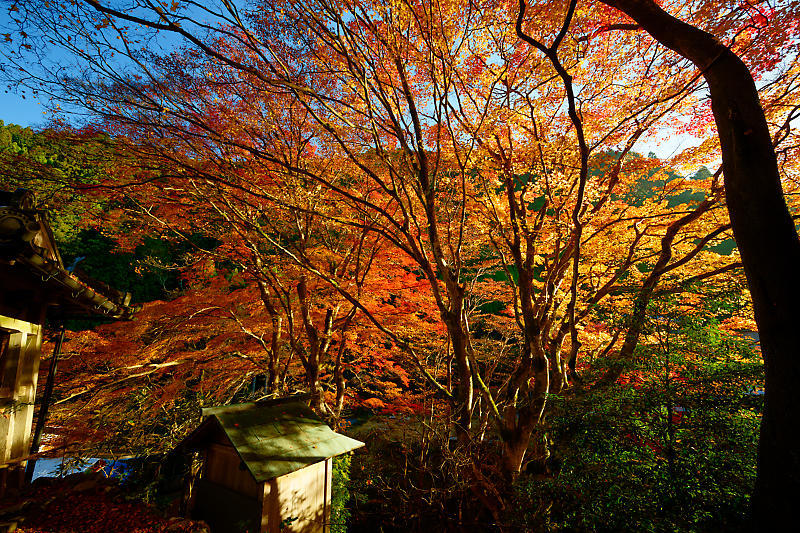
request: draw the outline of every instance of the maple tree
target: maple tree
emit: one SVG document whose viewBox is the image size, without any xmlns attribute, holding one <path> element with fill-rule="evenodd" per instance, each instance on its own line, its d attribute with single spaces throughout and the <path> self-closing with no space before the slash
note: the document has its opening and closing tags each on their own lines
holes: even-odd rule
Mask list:
<svg viewBox="0 0 800 533">
<path fill-rule="evenodd" d="M 89 331 L 69 333 L 64 349 L 64 358 L 60 363 L 50 427 L 57 428 L 57 438 L 49 443 L 53 447 L 74 446 L 73 453 L 118 454 L 164 453 L 174 447 L 196 423 L 200 407 L 229 403 L 234 397 L 256 399 L 270 395 L 267 378 L 270 355 L 262 346 L 263 325 L 270 323 L 256 291 L 244 288 L 220 275 L 203 284 L 197 284 L 176 300 L 147 302 L 133 323 L 104 325 Z M 377 359 L 377 352 L 363 337 L 370 337 L 362 328 L 352 327 L 352 349 L 347 355 L 347 370 L 367 381 L 371 373 L 377 378 L 404 371 L 364 357 L 359 349 L 362 344 L 369 348 L 369 354 Z M 285 354 L 278 362 L 278 386 L 289 391 L 306 388 L 304 370 L 296 355 L 292 361 L 286 348 Z M 334 367 L 323 362 L 319 365 L 326 383 L 334 378 Z M 120 355 L 112 359 L 107 356 L 109 349 Z"/>
<path fill-rule="evenodd" d="M 732 271 L 740 260 L 707 250 L 734 231 L 763 335 L 770 337 L 757 280 L 786 279 L 795 256 L 766 260 L 777 250 L 796 250 L 797 239 L 782 197 L 773 144 L 778 144 L 787 161 L 793 151 L 794 75 L 776 50 L 792 51 L 791 33 L 797 13 L 788 5 L 765 15 L 754 6 L 736 6 L 719 13 L 712 1 L 668 6 L 711 33 L 683 26 L 651 1 L 604 1 L 612 9 L 570 1 L 554 9 L 551 2 L 436 4 L 303 1 L 258 4 L 245 15 L 235 3 L 204 11 L 220 25 L 207 25 L 190 4 L 140 4 L 127 12 L 92 0 L 65 7 L 74 17 L 42 5 L 26 7 L 31 18 L 69 39 L 60 43 L 90 67 L 85 78 L 67 80 L 68 95 L 103 119 L 110 132 L 131 139 L 139 168 L 134 178 L 114 184 L 146 214 L 175 234 L 218 234 L 222 245 L 203 254 L 235 261 L 246 280 L 255 282 L 271 325 L 271 343 L 260 344 L 275 366 L 282 322 L 300 317 L 288 342 L 303 364 L 309 390 L 322 399 L 316 374 L 336 332 L 343 347 L 350 318 L 359 314 L 390 339 L 453 409 L 455 433 L 463 447 L 484 433 L 489 418 L 503 445 L 501 465 L 512 479 L 521 469 L 530 444 L 545 411 L 547 396 L 576 381 L 579 353 L 611 350 L 622 337 L 621 358 L 629 358 L 638 342 L 646 306 L 660 283 L 676 286 Z M 365 291 L 366 271 L 348 266 L 361 242 L 374 251 L 392 248 L 381 269 L 398 266 L 416 283 L 424 280 L 429 316 L 440 315 L 455 369 L 443 378 L 425 364 L 427 357 L 409 328 L 373 311 L 379 300 Z M 632 193 L 657 162 L 632 155 L 637 142 L 673 116 L 688 116 L 693 133 L 710 136 L 714 117 L 721 136 L 722 170 L 690 182 L 664 179 L 660 192 L 632 201 Z M 775 135 L 771 138 L 755 93 L 730 91 L 726 68 L 737 68 L 736 79 L 751 79 L 748 71 L 775 78 L 763 88 Z M 632 309 L 626 333 L 591 335 L 596 309 L 613 303 Z M 149 30 L 185 38 L 187 50 L 159 55 L 144 38 Z M 714 140 L 670 162 L 678 167 L 713 162 Z M 729 131 L 759 140 L 763 154 L 736 154 Z M 758 196 L 739 194 L 757 180 L 744 163 L 774 170 Z M 310 279 L 329 284 L 326 305 L 309 306 Z M 725 106 L 740 106 L 746 101 L 753 123 L 731 125 Z M 487 506 L 500 509 L 478 468 L 471 469 Z M 699 72 L 643 35 L 642 29 L 698 64 Z M 769 436 L 776 414 L 767 408 L 764 442 L 785 446 Z M 57 91 L 53 81 L 28 68 L 29 79 Z M 479 302 L 500 302 L 504 313 L 481 313 Z M 704 75 L 711 90 L 711 110 L 698 93 Z M 481 340 L 471 323 L 499 332 Z M 765 353 L 769 377 L 775 357 L 767 339 Z M 671 199 L 693 189 L 707 192 L 684 201 Z M 773 276 L 771 267 L 787 264 L 784 276 Z M 795 291 L 785 291 L 786 318 Z M 120 64 L 109 63 L 111 53 L 128 57 Z M 759 218 L 765 206 L 780 219 Z M 619 294 L 639 282 L 633 297 Z M 777 384 L 776 399 L 791 388 Z M 730 41 L 730 48 L 711 37 L 712 33 Z M 734 54 L 751 59 L 745 67 Z M 784 177 L 796 179 L 788 164 Z"/>
<path fill-rule="evenodd" d="M 370 293 L 371 312 L 402 317 L 401 309 L 373 288 L 378 281 L 382 289 L 395 286 L 409 294 L 415 291 L 416 278 L 399 269 L 383 268 L 380 281 L 366 275 L 375 255 L 387 256 L 375 243 L 344 232 L 337 235 L 296 210 L 278 218 L 270 206 L 270 219 L 242 218 L 242 210 L 254 207 L 214 195 L 215 188 L 188 187 L 190 198 L 216 198 L 218 203 L 189 220 L 181 212 L 188 195 L 180 193 L 176 179 L 163 199 L 161 188 L 149 187 L 145 171 L 134 175 L 145 182 L 127 189 L 125 196 L 102 193 L 108 207 L 102 232 L 115 235 L 128 250 L 143 238 L 147 242 L 164 242 L 164 238 L 186 237 L 181 262 L 192 267 L 181 275 L 182 298 L 147 304 L 133 325 L 126 323 L 108 325 L 93 332 L 82 332 L 66 344 L 70 357 L 62 366 L 54 425 L 70 429 L 55 443 L 74 441 L 84 453 L 86 444 L 104 438 L 103 449 L 165 451 L 186 433 L 203 404 L 228 402 L 245 385 L 265 373 L 264 395 L 285 393 L 297 384 L 295 377 L 304 376 L 318 410 L 336 421 L 345 403 L 346 372 L 360 376 L 379 365 L 374 377 L 392 376 L 378 390 L 401 409 L 405 402 L 398 398 L 391 380 L 408 383 L 405 370 L 395 365 L 385 346 L 349 312 L 343 317 L 335 317 L 342 304 L 327 289 L 275 256 L 257 234 L 266 231 L 296 244 L 298 253 L 311 257 L 327 270 L 339 271 L 339 279 L 352 279 Z M 137 200 L 162 199 L 158 212 L 148 211 L 148 219 L 160 221 L 154 226 L 131 226 L 130 211 Z M 85 239 L 61 241 L 67 248 L 87 257 L 80 264 L 109 263 L 109 257 L 88 247 Z M 119 152 L 113 162 L 125 175 L 130 154 Z M 430 329 L 424 320 L 412 327 L 408 318 L 402 321 L 420 336 Z M 130 426 L 131 408 L 146 415 L 135 429 Z M 293 233 L 294 214 L 302 218 L 308 232 Z M 272 328 L 263 327 L 259 304 L 268 314 Z M 67 190 L 81 189 L 80 181 L 60 184 Z M 62 200 L 63 213 L 78 207 Z M 94 413 L 88 419 L 74 418 L 73 413 Z M 220 226 L 219 221 L 227 216 L 241 217 Z M 322 390 L 321 379 L 334 383 L 325 387 L 331 394 Z M 178 265 L 161 263 L 160 268 L 175 269 Z M 415 311 L 421 317 L 426 307 L 417 305 Z M 85 223 L 96 224 L 96 217 L 87 217 Z M 286 332 L 282 337 L 281 324 L 285 316 Z M 221 373 L 212 370 L 222 365 L 227 369 Z M 398 283 L 384 281 L 394 275 Z M 302 362 L 300 370 L 291 360 Z M 118 356 L 108 358 L 109 349 Z M 161 415 L 167 408 L 173 415 Z M 17 183 L 26 184 L 24 175 Z"/>
</svg>

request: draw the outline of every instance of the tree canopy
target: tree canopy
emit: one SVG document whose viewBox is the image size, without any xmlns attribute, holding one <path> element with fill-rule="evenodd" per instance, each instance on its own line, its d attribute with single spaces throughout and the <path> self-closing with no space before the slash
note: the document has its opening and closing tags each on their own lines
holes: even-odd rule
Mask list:
<svg viewBox="0 0 800 533">
<path fill-rule="evenodd" d="M 9 3 L 11 26 L 2 49 L 11 79 L 28 85 L 88 118 L 93 127 L 70 133 L 91 142 L 46 149 L 29 140 L 37 135 L 5 127 L 0 142 L 19 183 L 47 171 L 47 189 L 69 195 L 54 203 L 65 216 L 86 198 L 105 223 L 100 231 L 130 257 L 142 257 L 137 274 L 161 275 L 161 289 L 140 293 L 148 303 L 136 326 L 111 325 L 77 336 L 75 346 L 89 367 L 111 349 L 118 355 L 104 371 L 78 365 L 64 402 L 81 397 L 101 421 L 138 408 L 169 413 L 168 428 L 143 432 L 144 441 L 163 431 L 179 436 L 189 418 L 178 407 L 246 394 L 283 394 L 295 386 L 309 392 L 314 409 L 336 422 L 347 405 L 433 414 L 452 433 L 461 460 L 454 473 L 497 521 L 510 502 L 506 488 L 526 470 L 549 471 L 548 408 L 562 393 L 580 400 L 627 383 L 642 358 L 668 357 L 652 348 L 665 321 L 655 305 L 679 294 L 682 317 L 696 308 L 715 308 L 714 325 L 728 331 L 754 329 L 747 306 L 752 299 L 767 375 L 756 507 L 758 518 L 777 525 L 788 513 L 800 466 L 792 438 L 800 406 L 793 384 L 798 261 L 797 216 L 798 6 L 788 3 L 630 0 L 542 2 L 395 2 L 300 0 L 248 3 L 68 2 Z M 657 137 L 692 134 L 701 144 L 663 159 L 637 153 Z M 88 250 L 92 236 L 79 232 L 63 239 Z M 146 376 L 151 386 L 144 392 L 135 383 Z"/>
</svg>

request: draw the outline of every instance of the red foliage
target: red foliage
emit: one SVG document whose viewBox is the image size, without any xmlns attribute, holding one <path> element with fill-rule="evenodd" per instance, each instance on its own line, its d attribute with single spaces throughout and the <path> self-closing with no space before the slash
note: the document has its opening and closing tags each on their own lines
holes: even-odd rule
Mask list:
<svg viewBox="0 0 800 533">
<path fill-rule="evenodd" d="M 126 500 L 123 493 L 113 481 L 107 480 L 98 474 L 75 474 L 48 484 L 38 483 L 27 493 L 6 501 L 0 509 L 0 514 L 11 514 L 21 525 L 16 531 L 23 533 L 50 533 L 70 531 L 79 531 L 83 533 L 107 533 L 113 531 L 136 533 L 199 533 L 208 531 L 204 524 L 184 519 L 165 517 L 154 508 L 141 502 Z"/>
</svg>

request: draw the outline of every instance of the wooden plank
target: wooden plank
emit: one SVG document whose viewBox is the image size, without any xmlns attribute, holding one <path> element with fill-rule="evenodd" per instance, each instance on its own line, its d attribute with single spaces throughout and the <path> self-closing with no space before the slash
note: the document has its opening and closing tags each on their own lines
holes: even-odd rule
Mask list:
<svg viewBox="0 0 800 533">
<path fill-rule="evenodd" d="M 15 332 L 25 333 L 29 335 L 38 335 L 41 328 L 40 325 L 10 317 L 4 315 L 0 315 L 0 329 Z"/>
<path fill-rule="evenodd" d="M 332 458 L 328 458 L 325 462 L 325 473 L 323 503 L 324 509 L 323 518 L 324 524 L 323 523 L 324 533 L 330 533 L 331 510 L 332 484 Z"/>
<path fill-rule="evenodd" d="M 22 333 L 9 334 L 8 344 L 2 358 L 3 362 L 0 379 L 0 390 L 4 393 L 7 411 L 0 421 L 0 461 L 12 461 L 26 456 L 28 452 L 40 358 L 41 336 Z"/>
<path fill-rule="evenodd" d="M 13 457 L 23 457 L 29 453 L 37 383 L 41 351 L 42 336 L 38 335 L 27 335 L 26 346 L 19 364 L 19 378 L 17 382 L 15 394 L 18 407 L 16 415 L 18 419 L 18 431 L 12 451 Z"/>
<path fill-rule="evenodd" d="M 326 461 L 321 461 L 268 482 L 270 492 L 264 495 L 269 504 L 264 506 L 269 515 L 267 519 L 267 530 L 271 533 L 323 533 L 325 529 L 325 505 Z M 280 528 L 284 520 L 288 522 Z"/>
</svg>

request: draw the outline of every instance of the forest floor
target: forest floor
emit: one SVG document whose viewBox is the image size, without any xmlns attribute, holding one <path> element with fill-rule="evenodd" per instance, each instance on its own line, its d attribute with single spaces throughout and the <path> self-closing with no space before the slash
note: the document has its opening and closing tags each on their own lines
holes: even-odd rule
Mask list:
<svg viewBox="0 0 800 533">
<path fill-rule="evenodd" d="M 105 533 L 111 531 L 138 533 L 208 533 L 208 528 L 202 523 L 174 517 L 167 517 L 155 508 L 140 501 L 128 499 L 115 480 L 107 478 L 100 473 L 79 473 L 60 478 L 39 478 L 28 488 L 19 493 L 0 502 L 0 530 L 13 531 L 17 533 L 53 533 L 58 532 Z"/>
</svg>

